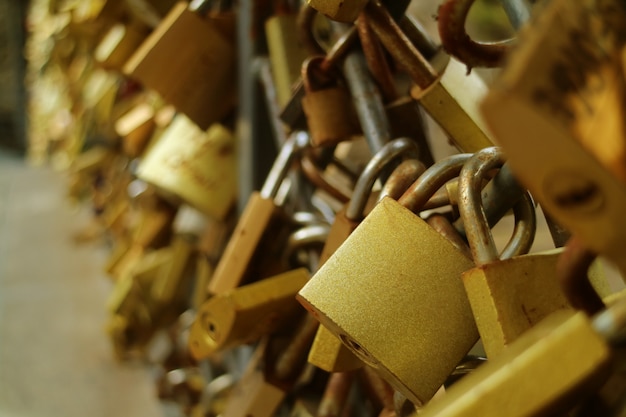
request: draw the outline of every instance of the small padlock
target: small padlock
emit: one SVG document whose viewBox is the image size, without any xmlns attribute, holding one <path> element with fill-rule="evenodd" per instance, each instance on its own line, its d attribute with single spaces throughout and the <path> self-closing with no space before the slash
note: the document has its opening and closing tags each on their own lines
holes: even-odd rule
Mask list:
<svg viewBox="0 0 626 417">
<path fill-rule="evenodd" d="M 517 256 L 500 260 L 487 221 L 484 209 L 481 204 L 480 187 L 487 172 L 503 165 L 503 154 L 496 148 L 486 148 L 476 153 L 466 164 L 461 172 L 459 182 L 460 191 L 459 210 L 464 223 L 468 239 L 477 267 L 463 273 L 462 278 L 486 354 L 491 359 L 502 353 L 506 346 L 551 313 L 557 310 L 571 308 L 560 287 L 556 274 L 556 265 L 560 250 Z M 521 224 L 529 229 L 533 236 L 536 227 L 535 212 L 530 199 L 525 197 L 527 218 Z M 531 248 L 527 243 L 525 250 Z"/>
<path fill-rule="evenodd" d="M 260 192 L 253 192 L 237 224 L 211 279 L 208 288 L 209 293 L 218 294 L 232 290 L 247 280 L 252 272 L 254 264 L 258 263 L 258 250 L 263 237 L 273 226 L 280 210 L 274 199 L 296 155 L 309 144 L 309 136 L 302 132 L 296 132 L 291 135 L 280 151 Z"/>
<path fill-rule="evenodd" d="M 187 3 L 181 1 L 175 5 L 161 23 L 141 45 L 124 66 L 123 72 L 130 77 L 139 81 L 147 87 L 155 90 L 166 100 L 187 116 L 203 130 L 208 129 L 213 123 L 222 119 L 232 110 L 236 102 L 236 53 L 232 41 L 224 36 L 218 25 L 214 24 L 210 17 L 204 18 L 189 10 Z"/>
<path fill-rule="evenodd" d="M 212 297 L 201 306 L 191 330 L 189 341 L 190 352 L 198 360 L 205 358 L 218 350 L 224 349 L 241 344 L 251 343 L 272 332 L 297 316 L 300 307 L 295 299 L 295 295 L 309 279 L 309 272 L 302 267 L 276 276 L 258 281 Z"/>
<path fill-rule="evenodd" d="M 422 409 L 419 417 L 447 417 L 492 416 L 529 417 L 549 415 L 559 415 L 588 392 L 598 388 L 606 380 L 610 372 L 614 353 L 612 346 L 623 346 L 626 333 L 626 300 L 622 299 L 590 319 L 585 313 L 562 310 L 554 312 L 516 340 L 497 358 L 488 362 L 450 388 L 445 396 Z"/>
<path fill-rule="evenodd" d="M 408 74 L 417 86 L 410 93 L 414 99 L 418 100 L 427 112 L 443 129 L 460 149 L 466 152 L 473 152 L 492 145 L 488 131 L 479 113 L 477 104 L 486 93 L 487 89 L 483 81 L 473 73 L 467 74 L 464 65 L 441 54 L 436 59 L 441 62 L 431 65 L 393 19 L 385 7 L 377 1 L 371 1 L 365 6 L 364 15 L 368 23 L 385 48 Z M 438 68 L 443 67 L 441 71 L 436 70 L 433 65 Z"/>
<path fill-rule="evenodd" d="M 141 44 L 147 36 L 149 32 L 148 28 L 144 25 L 137 22 L 132 22 L 129 24 L 118 23 L 114 25 L 106 32 L 94 51 L 94 59 L 98 62 L 105 68 L 111 70 L 121 70 L 126 62 Z"/>
<path fill-rule="evenodd" d="M 138 157 L 142 154 L 151 138 L 156 126 L 154 118 L 155 115 L 153 107 L 145 102 L 134 107 L 118 119 L 115 123 L 115 131 L 122 139 L 123 152 L 132 158 Z"/>
<path fill-rule="evenodd" d="M 339 84 L 339 80 L 326 72 L 321 72 L 321 67 L 324 57 L 319 56 L 307 59 L 302 66 L 302 77 L 305 91 L 305 95 L 302 99 L 302 104 L 311 136 L 311 142 L 313 146 L 330 146 L 349 139 L 361 132 L 349 91 L 343 86 Z"/>
<path fill-rule="evenodd" d="M 361 174 L 356 184 L 352 199 L 344 209 L 337 213 L 321 255 L 320 266 L 324 264 L 355 229 L 365 216 L 365 210 L 375 182 L 385 168 L 389 168 L 389 164 L 400 157 L 412 158 L 418 155 L 417 145 L 409 139 L 401 138 L 390 142 L 374 155 Z M 340 372 L 352 370 L 362 366 L 362 362 L 352 354 L 336 336 L 323 326 L 320 326 L 308 357 L 310 363 L 328 372 Z"/>
<path fill-rule="evenodd" d="M 182 200 L 209 216 L 222 221 L 233 205 L 236 195 L 236 169 L 235 138 L 227 128 L 219 124 L 214 124 L 206 131 L 199 129 L 193 122 L 180 113 L 153 146 L 146 153 L 137 170 L 137 177 L 157 187 L 163 195 L 175 202 Z"/>
<path fill-rule="evenodd" d="M 432 194 L 452 177 L 456 176 L 469 155 L 463 154 L 450 157 L 429 168 L 417 181 L 421 186 L 411 188 L 420 194 L 420 199 L 405 193 L 398 202 L 387 197 L 382 200 L 328 260 L 298 294 L 298 299 L 320 322 L 337 336 L 363 361 L 374 368 L 400 392 L 417 404 L 424 404 L 434 395 L 450 373 L 479 338 L 467 297 L 458 276 L 472 265 L 471 261 L 444 237 L 437 233 L 415 214 L 429 197 L 427 190 Z M 410 201 L 411 211 L 403 205 L 406 200 Z"/>
</svg>

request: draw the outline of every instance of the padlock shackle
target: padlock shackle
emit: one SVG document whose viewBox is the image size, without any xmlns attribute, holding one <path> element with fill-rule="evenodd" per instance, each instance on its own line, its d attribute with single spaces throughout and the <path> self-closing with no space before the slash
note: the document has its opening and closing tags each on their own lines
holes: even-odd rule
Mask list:
<svg viewBox="0 0 626 417">
<path fill-rule="evenodd" d="M 396 200 L 400 198 L 405 191 L 412 185 L 426 169 L 423 163 L 416 159 L 406 159 L 395 168 L 383 186 L 379 196 L 379 201 L 380 201 L 387 196 Z"/>
<path fill-rule="evenodd" d="M 354 189 L 353 195 L 346 209 L 346 217 L 351 220 L 358 221 L 363 218 L 366 205 L 373 186 L 377 179 L 386 167 L 395 159 L 401 156 L 408 158 L 416 158 L 419 154 L 419 150 L 417 144 L 409 138 L 400 138 L 389 142 L 385 145 L 371 158 L 356 183 Z"/>
<path fill-rule="evenodd" d="M 439 161 L 427 169 L 407 190 L 400 198 L 398 202 L 405 207 L 415 213 L 421 211 L 430 198 L 448 181 L 458 176 L 464 165 L 472 156 L 472 154 L 456 154 L 443 159 Z"/>
<path fill-rule="evenodd" d="M 309 248 L 313 249 L 317 246 L 320 252 L 328 237 L 330 230 L 330 225 L 318 222 L 318 223 L 305 226 L 295 231 L 288 237 L 283 255 L 285 260 L 289 261 L 298 250 Z M 318 267 L 315 265 L 306 265 L 312 272 Z"/>
<path fill-rule="evenodd" d="M 536 222 L 536 216 L 535 207 L 532 198 L 528 192 L 524 192 L 522 196 L 514 206 L 513 210 L 515 221 L 513 233 L 508 243 L 500 254 L 502 260 L 525 254 L 529 252 L 534 241 L 537 223 Z"/>
<path fill-rule="evenodd" d="M 601 312 L 593 316 L 592 323 L 593 328 L 607 340 L 611 344 L 615 346 L 623 346 L 626 342 L 626 297 L 620 297 L 617 301 Z"/>
<path fill-rule="evenodd" d="M 261 197 L 265 199 L 271 199 L 275 198 L 281 185 L 283 180 L 286 176 L 290 168 L 295 156 L 299 154 L 302 150 L 309 146 L 310 141 L 309 136 L 305 131 L 296 131 L 291 134 L 283 145 L 271 168 L 260 192 Z"/>
</svg>

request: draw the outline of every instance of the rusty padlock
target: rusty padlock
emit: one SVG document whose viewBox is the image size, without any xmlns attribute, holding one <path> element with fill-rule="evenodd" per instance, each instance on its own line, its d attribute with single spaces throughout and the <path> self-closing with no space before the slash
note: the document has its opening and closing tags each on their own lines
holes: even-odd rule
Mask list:
<svg viewBox="0 0 626 417">
<path fill-rule="evenodd" d="M 321 65 L 324 59 L 321 55 L 305 60 L 302 66 L 302 77 L 305 91 L 305 95 L 302 99 L 302 105 L 307 121 L 311 136 L 311 142 L 313 146 L 330 146 L 342 141 L 349 140 L 360 133 L 360 129 L 350 94 L 346 87 L 342 85 L 337 75 L 332 74 L 332 71 L 322 71 Z"/>
</svg>

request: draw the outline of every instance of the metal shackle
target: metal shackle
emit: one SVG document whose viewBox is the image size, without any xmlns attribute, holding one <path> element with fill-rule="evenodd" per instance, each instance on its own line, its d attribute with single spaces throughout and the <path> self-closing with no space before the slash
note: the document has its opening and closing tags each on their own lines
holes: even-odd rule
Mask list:
<svg viewBox="0 0 626 417">
<path fill-rule="evenodd" d="M 328 237 L 330 230 L 330 225 L 319 222 L 321 223 L 307 225 L 293 232 L 288 238 L 285 246 L 284 259 L 288 261 L 300 250 L 309 248 L 314 249 L 318 248 L 320 252 Z M 314 265 L 306 265 L 313 271 L 318 266 Z"/>
<path fill-rule="evenodd" d="M 513 235 L 500 256 L 498 253 L 482 202 L 481 191 L 483 179 L 490 170 L 501 167 L 504 163 L 504 155 L 500 148 L 494 147 L 489 147 L 475 153 L 466 163 L 459 176 L 459 199 L 458 208 L 465 227 L 466 234 L 476 265 L 483 265 L 500 259 L 504 259 L 525 253 L 529 250 L 534 239 L 536 227 L 536 217 L 532 201 L 526 192 L 514 207 L 516 222 Z"/>
<path fill-rule="evenodd" d="M 288 172 L 294 159 L 301 151 L 309 146 L 310 142 L 309 136 L 306 132 L 300 131 L 296 131 L 291 134 L 281 148 L 269 172 L 260 192 L 261 197 L 268 199 L 274 199 L 276 196 L 280 187 Z"/>
<path fill-rule="evenodd" d="M 398 201 L 402 205 L 415 213 L 421 211 L 430 198 L 448 181 L 458 176 L 464 165 L 472 156 L 472 154 L 456 154 L 443 159 L 439 161 L 427 169 L 405 192 Z"/>
<path fill-rule="evenodd" d="M 401 156 L 408 158 L 417 158 L 419 151 L 417 144 L 409 138 L 400 138 L 391 141 L 384 145 L 370 160 L 356 182 L 351 200 L 348 204 L 346 211 L 346 217 L 351 220 L 357 221 L 364 217 L 364 211 L 373 186 L 375 182 L 385 168 L 395 159 Z"/>
<path fill-rule="evenodd" d="M 426 169 L 423 163 L 416 159 L 406 159 L 399 165 L 393 171 L 383 186 L 379 197 L 379 201 L 388 196 L 394 199 L 399 199 L 402 195 L 419 177 Z"/>
</svg>

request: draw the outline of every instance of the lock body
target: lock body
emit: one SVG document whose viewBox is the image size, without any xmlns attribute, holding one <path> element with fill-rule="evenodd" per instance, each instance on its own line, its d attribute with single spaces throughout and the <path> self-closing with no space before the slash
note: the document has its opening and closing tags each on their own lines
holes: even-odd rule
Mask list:
<svg viewBox="0 0 626 417">
<path fill-rule="evenodd" d="M 295 299 L 295 295 L 310 278 L 307 269 L 301 268 L 240 287 L 229 292 L 214 296 L 203 304 L 198 312 L 196 320 L 192 326 L 190 338 L 190 350 L 197 359 L 205 358 L 215 351 L 241 344 L 252 342 L 273 331 L 290 321 L 301 312 L 301 308 Z"/>
<path fill-rule="evenodd" d="M 593 328 L 588 317 L 583 313 L 564 310 L 552 314 L 512 344 L 497 358 L 484 365 L 450 388 L 443 398 L 426 406 L 419 414 L 425 417 L 438 417 L 499 416 L 524 417 L 552 415 L 561 411 L 565 400 L 575 400 L 587 386 L 596 386 L 606 379 L 611 357 L 611 349 L 604 339 Z"/>
<path fill-rule="evenodd" d="M 297 299 L 326 327 L 342 340 L 362 361 L 378 370 L 384 378 L 414 403 L 423 404 L 431 398 L 457 364 L 477 341 L 478 334 L 463 285 L 459 278 L 461 273 L 472 266 L 472 262 L 416 215 L 390 198 L 384 198 L 300 292 Z"/>
<path fill-rule="evenodd" d="M 127 75 L 159 93 L 164 99 L 186 115 L 203 130 L 226 116 L 233 108 L 236 102 L 236 69 L 235 50 L 231 42 L 222 33 L 217 25 L 189 10 L 187 2 L 178 2 L 170 11 L 160 24 L 141 45 L 124 65 L 123 72 Z"/>
<path fill-rule="evenodd" d="M 163 194 L 174 200 L 182 200 L 193 206 L 205 214 L 219 220 L 223 219 L 232 206 L 236 195 L 236 163 L 234 138 L 230 131 L 220 124 L 215 124 L 207 131 L 201 130 L 191 121 L 183 115 L 178 115 L 154 146 L 147 153 L 139 166 L 137 175 L 141 179 L 156 186 Z"/>
</svg>

